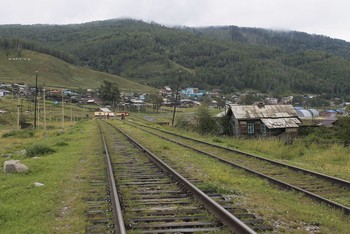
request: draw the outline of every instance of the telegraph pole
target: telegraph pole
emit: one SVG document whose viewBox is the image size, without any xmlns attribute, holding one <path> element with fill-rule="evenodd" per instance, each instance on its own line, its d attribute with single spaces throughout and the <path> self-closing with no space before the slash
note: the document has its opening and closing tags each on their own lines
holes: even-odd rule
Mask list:
<svg viewBox="0 0 350 234">
<path fill-rule="evenodd" d="M 45 104 L 46 100 L 45 88 L 44 86 L 43 93 L 43 103 L 44 119 L 44 140 L 46 140 L 46 134 L 47 136 L 46 129 L 46 102 Z"/>
<path fill-rule="evenodd" d="M 64 133 L 64 93 L 62 90 L 62 130 Z"/>
<path fill-rule="evenodd" d="M 17 129 L 20 129 L 20 102 L 19 93 L 18 93 L 17 108 Z"/>
<path fill-rule="evenodd" d="M 179 88 L 181 76 L 181 71 L 180 69 L 178 76 L 178 80 L 176 92 L 175 96 L 175 100 L 173 114 L 172 122 L 172 126 L 174 126 L 174 123 L 176 110 L 178 95 Z"/>
<path fill-rule="evenodd" d="M 35 105 L 34 110 L 34 129 L 36 129 L 37 119 L 36 121 L 37 117 L 37 98 L 38 90 L 37 85 L 38 75 L 38 71 L 36 71 L 36 76 L 35 89 L 34 104 Z"/>
</svg>

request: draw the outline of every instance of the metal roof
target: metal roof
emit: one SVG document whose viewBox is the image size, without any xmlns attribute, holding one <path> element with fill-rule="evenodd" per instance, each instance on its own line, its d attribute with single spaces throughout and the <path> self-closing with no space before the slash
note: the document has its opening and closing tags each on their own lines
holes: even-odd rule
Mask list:
<svg viewBox="0 0 350 234">
<path fill-rule="evenodd" d="M 271 129 L 282 128 L 296 128 L 300 127 L 297 125 L 301 123 L 298 118 L 279 118 L 277 119 L 266 118 L 260 120 L 265 124 L 267 128 Z"/>
<path fill-rule="evenodd" d="M 303 109 L 301 110 L 297 110 L 297 113 L 299 117 L 304 118 L 312 118 L 312 113 L 310 111 Z"/>
<path fill-rule="evenodd" d="M 99 108 L 100 111 L 105 112 L 113 112 L 111 111 L 107 108 Z"/>
<path fill-rule="evenodd" d="M 228 105 L 231 110 L 233 114 L 236 119 L 253 119 L 274 118 L 290 118 L 294 117 L 297 118 L 298 116 L 296 111 L 292 105 L 263 105 L 259 106 L 255 105 Z"/>
</svg>

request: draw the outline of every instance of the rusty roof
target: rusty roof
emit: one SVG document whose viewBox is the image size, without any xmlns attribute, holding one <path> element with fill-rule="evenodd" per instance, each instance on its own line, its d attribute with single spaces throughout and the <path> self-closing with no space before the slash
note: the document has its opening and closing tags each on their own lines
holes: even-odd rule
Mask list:
<svg viewBox="0 0 350 234">
<path fill-rule="evenodd" d="M 292 105 L 229 105 L 229 110 L 230 108 L 234 116 L 234 118 L 243 120 L 246 119 L 264 119 L 269 118 L 273 119 L 280 118 L 297 118 L 298 116 L 296 111 Z"/>
</svg>

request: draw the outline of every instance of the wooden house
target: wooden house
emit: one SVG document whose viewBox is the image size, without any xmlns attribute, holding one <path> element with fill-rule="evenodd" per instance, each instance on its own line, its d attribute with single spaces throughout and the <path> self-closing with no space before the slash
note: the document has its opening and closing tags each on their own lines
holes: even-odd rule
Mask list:
<svg viewBox="0 0 350 234">
<path fill-rule="evenodd" d="M 110 110 L 107 108 L 98 108 L 97 110 L 96 108 L 94 115 L 95 117 L 99 117 L 102 118 L 100 117 L 106 118 L 115 117 L 115 113 Z"/>
<path fill-rule="evenodd" d="M 286 133 L 297 134 L 300 122 L 296 111 L 292 105 L 265 105 L 260 103 L 257 105 L 227 105 L 226 114 L 229 118 L 230 128 L 232 132 L 232 135 L 239 136 L 277 136 Z"/>
</svg>

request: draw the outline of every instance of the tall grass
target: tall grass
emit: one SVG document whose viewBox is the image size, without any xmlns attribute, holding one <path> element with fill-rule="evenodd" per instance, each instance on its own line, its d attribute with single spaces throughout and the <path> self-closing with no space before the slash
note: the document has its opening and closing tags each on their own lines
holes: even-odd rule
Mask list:
<svg viewBox="0 0 350 234">
<path fill-rule="evenodd" d="M 295 139 L 292 144 L 287 144 L 282 140 L 274 138 L 249 139 L 229 138 L 225 138 L 225 144 L 231 147 L 239 148 L 241 150 L 248 151 L 268 158 L 280 160 L 302 167 L 324 173 L 341 177 L 342 178 L 350 180 L 350 147 L 345 147 L 340 144 L 331 144 L 327 145 L 314 143 L 305 142 L 304 138 Z"/>
</svg>

